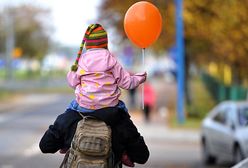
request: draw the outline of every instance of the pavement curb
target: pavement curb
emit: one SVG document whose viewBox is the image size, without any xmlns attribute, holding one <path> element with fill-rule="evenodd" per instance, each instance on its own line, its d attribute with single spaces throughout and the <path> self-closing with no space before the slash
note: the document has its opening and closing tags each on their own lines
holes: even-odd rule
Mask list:
<svg viewBox="0 0 248 168">
<path fill-rule="evenodd" d="M 232 167 L 233 168 L 248 168 L 248 158 L 244 160 Z"/>
</svg>

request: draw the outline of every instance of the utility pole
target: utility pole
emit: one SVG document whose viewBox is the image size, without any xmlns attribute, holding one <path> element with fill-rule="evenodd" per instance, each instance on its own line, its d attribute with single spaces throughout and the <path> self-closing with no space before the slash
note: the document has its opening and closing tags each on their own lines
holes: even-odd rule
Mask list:
<svg viewBox="0 0 248 168">
<path fill-rule="evenodd" d="M 14 27 L 13 18 L 10 12 L 9 7 L 7 7 L 6 10 L 4 17 L 5 24 L 6 36 L 6 41 L 5 45 L 6 51 L 5 55 L 7 56 L 5 57 L 6 63 L 6 79 L 12 79 L 12 71 L 13 73 L 12 66 L 12 53 L 14 49 L 15 45 Z"/>
<path fill-rule="evenodd" d="M 185 82 L 185 71 L 184 44 L 184 34 L 183 15 L 182 17 L 183 9 L 183 0 L 175 0 L 176 12 L 176 46 L 177 52 L 176 50 L 178 62 L 177 67 L 177 118 L 179 123 L 182 124 L 185 122 L 184 102 L 184 96 L 185 92 L 184 88 Z"/>
</svg>

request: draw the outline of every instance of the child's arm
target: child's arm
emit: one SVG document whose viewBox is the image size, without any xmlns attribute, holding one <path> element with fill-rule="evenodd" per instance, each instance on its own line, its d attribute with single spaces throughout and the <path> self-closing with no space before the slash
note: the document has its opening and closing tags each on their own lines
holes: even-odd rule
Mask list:
<svg viewBox="0 0 248 168">
<path fill-rule="evenodd" d="M 70 87 L 74 88 L 74 90 L 79 83 L 80 85 L 80 75 L 76 74 L 76 72 L 70 71 L 69 73 L 68 71 L 67 77 L 67 81 Z"/>
<path fill-rule="evenodd" d="M 132 75 L 123 68 L 117 61 L 112 70 L 112 72 L 114 76 L 117 81 L 118 86 L 119 86 L 124 89 L 132 89 L 138 87 L 141 83 L 145 82 L 147 74 L 145 73 L 147 72 L 141 73 L 139 73 Z"/>
</svg>

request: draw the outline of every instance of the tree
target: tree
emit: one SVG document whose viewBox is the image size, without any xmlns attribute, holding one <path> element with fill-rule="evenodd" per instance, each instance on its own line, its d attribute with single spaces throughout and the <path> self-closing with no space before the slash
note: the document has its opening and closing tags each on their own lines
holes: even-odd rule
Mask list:
<svg viewBox="0 0 248 168">
<path fill-rule="evenodd" d="M 52 27 L 47 19 L 49 18 L 49 10 L 41 8 L 36 6 L 26 5 L 22 5 L 20 6 L 14 6 L 6 8 L 2 11 L 0 11 L 0 15 L 1 25 L 5 25 L 0 27 L 0 52 L 5 52 L 5 46 L 6 38 L 7 33 L 6 22 L 4 22 L 4 18 L 11 19 L 13 24 L 12 23 L 14 34 L 15 47 L 21 48 L 23 53 L 23 57 L 30 58 L 35 58 L 40 59 L 48 52 L 51 41 L 50 36 L 51 30 L 52 32 Z"/>
<path fill-rule="evenodd" d="M 230 0 L 224 1 L 212 0 L 214 1 L 196 0 L 190 1 L 185 1 L 185 30 L 186 34 L 185 35 L 187 43 L 186 44 L 186 51 L 190 57 L 191 61 L 193 61 L 197 64 L 204 65 L 208 64 L 210 62 L 215 62 L 220 65 L 224 63 L 230 66 L 233 72 L 233 83 L 241 84 L 243 78 L 247 78 L 248 76 L 245 69 L 248 65 L 248 57 L 245 55 L 248 51 L 248 33 L 247 29 L 248 25 L 248 9 L 248 0 L 240 1 Z"/>
</svg>

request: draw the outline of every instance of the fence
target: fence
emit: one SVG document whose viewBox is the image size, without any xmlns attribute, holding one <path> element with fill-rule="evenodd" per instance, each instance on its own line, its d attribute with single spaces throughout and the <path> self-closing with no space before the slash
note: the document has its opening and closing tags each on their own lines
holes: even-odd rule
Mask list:
<svg viewBox="0 0 248 168">
<path fill-rule="evenodd" d="M 209 91 L 213 98 L 218 102 L 225 100 L 245 100 L 247 97 L 247 91 L 248 89 L 242 86 L 235 85 L 229 86 L 226 85 L 222 82 L 206 73 L 202 73 L 201 77 L 206 87 Z"/>
</svg>

